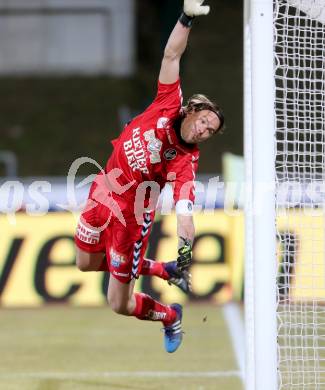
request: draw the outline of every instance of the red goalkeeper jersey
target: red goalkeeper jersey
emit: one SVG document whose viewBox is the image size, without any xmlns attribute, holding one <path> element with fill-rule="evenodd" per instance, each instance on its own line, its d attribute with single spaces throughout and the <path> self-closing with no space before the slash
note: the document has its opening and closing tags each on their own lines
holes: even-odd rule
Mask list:
<svg viewBox="0 0 325 390">
<path fill-rule="evenodd" d="M 123 173 L 117 180 L 121 186 L 134 181 L 133 185 L 127 193 L 135 191 L 138 184 L 147 181 L 154 181 L 158 183 L 161 189 L 167 182 L 172 182 L 174 189 L 174 200 L 181 208 L 185 205 L 190 211 L 194 200 L 194 180 L 198 165 L 199 153 L 197 145 L 190 145 L 183 142 L 180 137 L 179 131 L 174 124 L 179 117 L 182 101 L 182 93 L 179 80 L 172 84 L 163 84 L 159 82 L 157 94 L 151 105 L 141 114 L 128 123 L 119 137 L 112 141 L 114 150 L 106 165 L 106 173 L 115 168 L 120 168 Z"/>
</svg>

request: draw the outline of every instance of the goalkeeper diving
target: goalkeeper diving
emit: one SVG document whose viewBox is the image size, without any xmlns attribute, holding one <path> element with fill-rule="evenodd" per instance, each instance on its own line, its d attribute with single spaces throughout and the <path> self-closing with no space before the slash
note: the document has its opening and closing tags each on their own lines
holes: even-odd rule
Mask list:
<svg viewBox="0 0 325 390">
<path fill-rule="evenodd" d="M 208 140 L 223 129 L 224 117 L 219 107 L 202 94 L 193 95 L 183 107 L 180 77 L 180 60 L 186 48 L 189 34 L 197 16 L 207 15 L 210 9 L 208 5 L 203 5 L 203 0 L 185 0 L 183 11 L 170 35 L 163 54 L 155 98 L 147 109 L 127 124 L 119 137 L 112 141 L 114 149 L 106 164 L 105 171 L 99 173 L 92 184 L 86 206 L 82 213 L 76 230 L 75 239 L 77 251 L 77 265 L 81 271 L 110 271 L 110 279 L 107 294 L 108 303 L 114 312 L 146 321 L 162 321 L 164 329 L 164 345 L 167 352 L 174 352 L 181 345 L 183 334 L 181 326 L 183 307 L 177 303 L 169 305 L 162 304 L 146 294 L 134 292 L 134 285 L 139 275 L 147 275 L 159 277 L 179 287 L 187 294 L 191 288 L 190 268 L 192 257 L 192 248 L 195 230 L 193 222 L 194 182 L 199 160 L 199 151 L 198 144 Z M 151 204 L 150 194 L 145 194 L 145 207 L 139 218 L 139 210 L 137 202 L 137 191 L 146 182 L 155 182 L 161 190 L 167 182 L 172 182 L 177 220 L 177 232 L 179 240 L 177 260 L 167 262 L 159 262 L 144 257 L 155 212 Z"/>
</svg>

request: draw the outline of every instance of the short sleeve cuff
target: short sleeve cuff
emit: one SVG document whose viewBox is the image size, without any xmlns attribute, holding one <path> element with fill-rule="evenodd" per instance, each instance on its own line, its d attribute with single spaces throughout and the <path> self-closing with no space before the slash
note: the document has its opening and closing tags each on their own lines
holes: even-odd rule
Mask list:
<svg viewBox="0 0 325 390">
<path fill-rule="evenodd" d="M 176 205 L 175 210 L 176 208 L 176 214 L 179 215 L 184 215 L 189 216 L 193 215 L 193 202 L 190 200 L 186 199 L 182 199 L 177 202 Z"/>
</svg>

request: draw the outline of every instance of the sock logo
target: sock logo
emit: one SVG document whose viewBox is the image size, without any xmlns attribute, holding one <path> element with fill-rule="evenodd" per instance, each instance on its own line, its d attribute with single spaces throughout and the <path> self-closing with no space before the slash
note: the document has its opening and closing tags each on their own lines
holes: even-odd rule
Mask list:
<svg viewBox="0 0 325 390">
<path fill-rule="evenodd" d="M 162 312 L 158 312 L 153 310 L 149 310 L 147 315 L 148 319 L 153 321 L 160 320 L 164 320 L 166 316 L 166 313 Z"/>
</svg>

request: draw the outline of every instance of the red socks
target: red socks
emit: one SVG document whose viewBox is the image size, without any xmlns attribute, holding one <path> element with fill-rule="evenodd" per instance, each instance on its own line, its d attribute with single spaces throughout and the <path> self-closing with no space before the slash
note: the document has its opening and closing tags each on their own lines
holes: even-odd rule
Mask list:
<svg viewBox="0 0 325 390">
<path fill-rule="evenodd" d="M 156 301 L 148 295 L 141 293 L 135 293 L 134 295 L 136 302 L 136 306 L 132 315 L 135 316 L 139 319 L 143 320 L 158 321 L 163 321 L 164 326 L 168 326 L 172 324 L 176 319 L 176 311 L 169 306 L 168 305 L 164 305 Z"/>
<path fill-rule="evenodd" d="M 176 311 L 169 306 L 168 305 L 164 305 L 156 301 L 148 295 L 143 293 L 134 293 L 136 304 L 134 311 L 132 315 L 142 320 L 159 321 L 163 322 L 164 326 L 168 326 L 175 322 L 177 314 Z M 169 279 L 169 275 L 165 270 L 162 263 L 157 262 L 149 259 L 143 259 L 143 261 L 141 269 L 140 274 L 144 275 L 148 275 L 157 276 L 165 280 Z M 104 257 L 97 271 L 109 271 L 107 262 L 106 257 Z"/>
<path fill-rule="evenodd" d="M 165 280 L 169 280 L 169 276 L 168 274 L 165 270 L 163 266 L 163 263 L 158 262 L 148 259 L 144 258 L 140 272 L 141 275 L 144 275 L 157 276 Z"/>
</svg>

